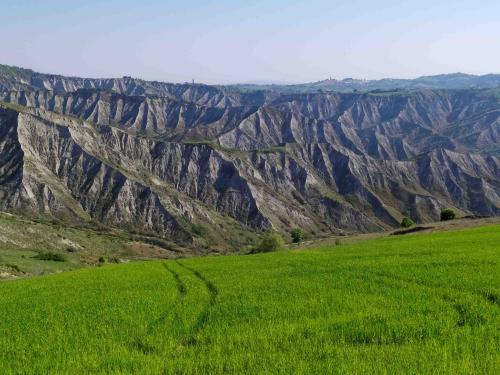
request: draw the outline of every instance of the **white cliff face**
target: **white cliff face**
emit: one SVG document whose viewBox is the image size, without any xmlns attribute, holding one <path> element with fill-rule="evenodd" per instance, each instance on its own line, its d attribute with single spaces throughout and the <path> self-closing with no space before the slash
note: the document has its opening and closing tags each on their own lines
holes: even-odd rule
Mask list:
<svg viewBox="0 0 500 375">
<path fill-rule="evenodd" d="M 129 228 L 186 243 L 194 241 L 190 223 L 200 223 L 229 238 L 228 230 L 257 231 L 272 228 L 286 230 L 297 225 L 315 233 L 366 232 L 396 226 L 404 214 L 420 222 L 438 219 L 441 207 L 452 207 L 464 213 L 500 215 L 500 162 L 497 155 L 500 148 L 500 105 L 497 97 L 478 90 L 422 91 L 392 95 L 351 94 L 281 94 L 274 92 L 240 93 L 202 85 L 173 85 L 133 80 L 91 80 L 39 76 L 26 83 L 15 81 L 25 91 L 13 90 L 15 84 L 0 93 L 0 100 L 14 104 L 0 109 L 0 209 L 27 214 L 61 217 L 76 221 L 92 221 Z M 33 90 L 33 86 L 54 90 Z"/>
</svg>

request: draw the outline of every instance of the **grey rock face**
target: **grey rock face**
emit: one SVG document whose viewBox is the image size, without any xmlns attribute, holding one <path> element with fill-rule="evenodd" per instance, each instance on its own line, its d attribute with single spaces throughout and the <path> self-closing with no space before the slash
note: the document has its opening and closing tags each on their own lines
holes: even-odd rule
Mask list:
<svg viewBox="0 0 500 375">
<path fill-rule="evenodd" d="M 227 239 L 234 235 L 234 230 L 257 231 L 272 228 L 285 231 L 297 225 L 315 233 L 366 232 L 397 226 L 403 216 L 411 216 L 417 223 L 438 219 L 441 208 L 452 207 L 460 212 L 487 215 L 500 214 L 500 116 L 499 97 L 483 90 L 421 91 L 393 94 L 280 94 L 275 92 L 243 93 L 202 85 L 175 85 L 127 79 L 94 80 L 28 75 L 21 77 L 3 77 L 4 91 L 0 93 L 0 101 L 11 103 L 0 110 L 0 206 L 2 210 L 69 218 L 76 221 L 94 220 L 105 224 L 122 226 L 187 243 L 199 241 L 192 234 L 191 223 L 201 223 Z"/>
<path fill-rule="evenodd" d="M 132 96 L 92 90 L 58 93 L 48 91 L 15 91 L 0 93 L 0 100 L 21 105 L 45 109 L 56 113 L 72 115 L 96 124 L 115 126 L 132 134 L 153 136 L 172 141 L 199 140 L 211 140 L 225 147 L 246 150 L 264 149 L 283 143 L 296 143 L 300 144 L 325 143 L 347 148 L 359 154 L 366 154 L 378 159 L 405 160 L 440 147 L 462 152 L 498 152 L 500 141 L 500 100 L 496 96 L 479 91 L 422 91 L 405 94 L 383 96 L 364 94 L 331 94 L 283 95 L 262 106 L 245 106 L 211 107 L 164 97 Z"/>
<path fill-rule="evenodd" d="M 108 223 L 155 232 L 181 239 L 190 238 L 161 203 L 159 197 L 148 187 L 127 178 L 118 170 L 94 157 L 78 144 L 72 136 L 70 127 L 50 122 L 36 111 L 32 113 L 14 113 L 8 109 L 0 112 L 2 135 L 2 169 L 11 172 L 4 175 L 5 180 L 1 187 L 8 187 L 8 192 L 2 200 L 2 208 L 9 210 L 38 212 L 47 214 L 76 216 L 83 220 L 92 218 L 104 223 Z M 11 152 L 6 155 L 7 148 Z"/>
</svg>

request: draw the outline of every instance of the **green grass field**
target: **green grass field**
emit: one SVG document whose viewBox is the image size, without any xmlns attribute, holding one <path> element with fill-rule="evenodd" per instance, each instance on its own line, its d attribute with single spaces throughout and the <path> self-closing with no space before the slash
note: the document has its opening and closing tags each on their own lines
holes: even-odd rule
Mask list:
<svg viewBox="0 0 500 375">
<path fill-rule="evenodd" d="M 208 257 L 182 260 L 150 261 L 100 267 L 0 283 L 0 373 L 233 373 L 261 374 L 266 373 L 361 373 L 500 374 L 500 225 L 493 225 L 465 230 L 385 237 L 346 245 L 245 256 Z"/>
</svg>

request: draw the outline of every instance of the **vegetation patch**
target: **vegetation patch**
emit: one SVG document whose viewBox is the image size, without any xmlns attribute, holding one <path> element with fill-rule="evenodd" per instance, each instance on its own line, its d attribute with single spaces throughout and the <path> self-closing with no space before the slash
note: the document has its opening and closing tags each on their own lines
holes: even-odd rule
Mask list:
<svg viewBox="0 0 500 375">
<path fill-rule="evenodd" d="M 270 252 L 279 250 L 284 249 L 285 245 L 284 246 L 284 241 L 280 234 L 276 232 L 268 231 L 263 237 L 260 243 L 253 251 L 254 253 L 265 252 Z"/>
<path fill-rule="evenodd" d="M 305 234 L 303 230 L 299 228 L 294 228 L 291 232 L 290 234 L 292 238 L 292 242 L 294 243 L 298 243 L 302 242 L 305 238 Z"/>
<path fill-rule="evenodd" d="M 447 221 L 455 219 L 456 215 L 456 214 L 453 210 L 449 209 L 443 209 L 441 212 L 440 217 L 441 221 Z"/>
<path fill-rule="evenodd" d="M 203 236 L 207 234 L 207 230 L 203 225 L 199 224 L 193 224 L 191 227 L 192 232 L 196 235 L 199 236 Z"/>
<path fill-rule="evenodd" d="M 401 222 L 400 225 L 402 228 L 408 228 L 414 225 L 415 225 L 414 221 L 411 219 L 407 217 L 404 217 Z"/>
<path fill-rule="evenodd" d="M 59 262 L 63 262 L 67 261 L 67 258 L 63 255 L 59 253 L 49 252 L 44 252 L 35 256 L 34 258 L 39 260 L 54 261 Z"/>
</svg>

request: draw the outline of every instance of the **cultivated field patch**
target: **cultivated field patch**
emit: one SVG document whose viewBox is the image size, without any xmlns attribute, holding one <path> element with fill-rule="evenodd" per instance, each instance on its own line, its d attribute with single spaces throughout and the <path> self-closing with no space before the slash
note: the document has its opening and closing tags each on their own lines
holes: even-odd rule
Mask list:
<svg viewBox="0 0 500 375">
<path fill-rule="evenodd" d="M 0 283 L 0 373 L 6 373 L 311 373 L 451 373 L 455 374 L 498 373 L 500 366 L 500 225 L 384 237 L 341 245 L 254 255 L 137 262 L 93 268 Z"/>
</svg>

